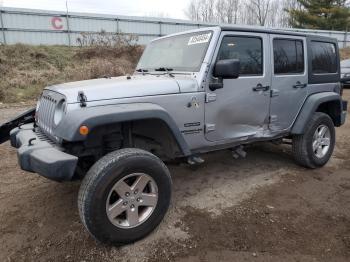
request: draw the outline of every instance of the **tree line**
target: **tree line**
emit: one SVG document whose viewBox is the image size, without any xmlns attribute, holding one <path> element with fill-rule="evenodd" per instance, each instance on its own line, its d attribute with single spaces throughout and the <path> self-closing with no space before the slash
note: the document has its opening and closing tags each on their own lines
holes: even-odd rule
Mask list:
<svg viewBox="0 0 350 262">
<path fill-rule="evenodd" d="M 348 30 L 348 26 L 350 21 L 350 12 L 348 0 L 191 0 L 185 11 L 186 16 L 190 19 L 194 21 L 217 23 L 237 24 L 250 25 L 256 25 L 272 27 L 289 27 L 313 29 L 336 30 Z"/>
</svg>

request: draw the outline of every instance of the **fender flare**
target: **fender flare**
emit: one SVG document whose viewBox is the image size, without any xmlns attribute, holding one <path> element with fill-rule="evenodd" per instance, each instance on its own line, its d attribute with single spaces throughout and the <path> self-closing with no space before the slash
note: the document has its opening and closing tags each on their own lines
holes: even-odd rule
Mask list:
<svg viewBox="0 0 350 262">
<path fill-rule="evenodd" d="M 303 134 L 305 129 L 306 124 L 308 123 L 312 116 L 316 111 L 319 106 L 323 103 L 328 102 L 335 101 L 339 102 L 340 115 L 342 111 L 342 101 L 341 97 L 338 93 L 332 92 L 321 92 L 323 93 L 318 93 L 310 95 L 306 100 L 302 108 L 297 117 L 296 121 L 295 121 L 291 130 L 291 134 L 296 135 Z"/>
<path fill-rule="evenodd" d="M 166 111 L 165 109 L 158 105 L 150 103 L 134 103 L 132 104 L 124 104 L 89 107 L 81 108 L 80 110 L 76 110 L 69 112 L 59 125 L 55 128 L 55 135 L 58 137 L 70 142 L 84 141 L 87 137 L 80 134 L 79 131 L 80 126 L 85 125 L 91 130 L 99 126 L 127 121 L 149 119 L 158 119 L 164 122 L 172 133 L 180 148 L 184 156 L 190 156 L 191 152 L 188 145 L 175 122 Z"/>
</svg>

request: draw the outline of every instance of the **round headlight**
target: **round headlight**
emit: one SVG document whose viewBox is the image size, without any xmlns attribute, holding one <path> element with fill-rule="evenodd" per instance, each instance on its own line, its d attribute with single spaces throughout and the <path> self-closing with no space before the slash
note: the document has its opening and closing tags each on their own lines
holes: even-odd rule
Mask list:
<svg viewBox="0 0 350 262">
<path fill-rule="evenodd" d="M 66 107 L 66 101 L 63 99 L 57 103 L 54 114 L 54 124 L 57 125 L 60 123 L 65 113 Z"/>
<path fill-rule="evenodd" d="M 36 111 L 38 111 L 40 107 L 40 100 L 38 100 L 36 106 Z"/>
<path fill-rule="evenodd" d="M 38 113 L 40 106 L 40 98 L 37 102 L 35 112 L 34 118 L 36 123 L 38 120 Z"/>
</svg>

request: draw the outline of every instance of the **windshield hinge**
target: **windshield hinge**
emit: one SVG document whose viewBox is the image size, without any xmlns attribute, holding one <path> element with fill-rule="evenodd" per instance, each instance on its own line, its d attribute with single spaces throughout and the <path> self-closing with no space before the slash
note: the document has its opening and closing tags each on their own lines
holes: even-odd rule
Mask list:
<svg viewBox="0 0 350 262">
<path fill-rule="evenodd" d="M 216 101 L 217 95 L 214 93 L 206 93 L 206 100 L 205 98 L 206 103 L 208 103 Z"/>
<path fill-rule="evenodd" d="M 80 102 L 80 106 L 82 107 L 86 107 L 87 98 L 83 91 L 79 91 L 78 94 L 78 102 Z"/>
<path fill-rule="evenodd" d="M 275 89 L 271 89 L 270 92 L 270 97 L 273 98 L 271 97 L 275 97 L 279 96 L 279 90 Z"/>
</svg>

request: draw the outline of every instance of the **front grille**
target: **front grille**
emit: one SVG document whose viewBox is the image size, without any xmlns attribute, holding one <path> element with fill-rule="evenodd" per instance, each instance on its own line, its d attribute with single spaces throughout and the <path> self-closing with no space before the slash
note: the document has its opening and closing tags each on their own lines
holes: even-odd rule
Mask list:
<svg viewBox="0 0 350 262">
<path fill-rule="evenodd" d="M 54 115 L 56 106 L 59 101 L 64 98 L 64 96 L 58 93 L 48 90 L 44 90 L 40 100 L 40 104 L 37 113 L 37 124 L 42 132 L 51 139 L 55 141 L 53 132 L 54 126 Z"/>
<path fill-rule="evenodd" d="M 45 141 L 49 143 L 50 144 L 55 145 L 55 141 L 54 141 L 43 132 L 40 127 L 36 127 L 38 128 L 35 128 L 35 132 L 37 136 L 40 140 L 41 141 Z"/>
</svg>

